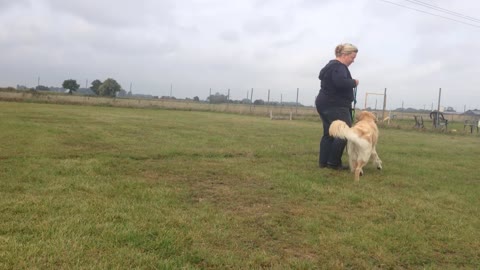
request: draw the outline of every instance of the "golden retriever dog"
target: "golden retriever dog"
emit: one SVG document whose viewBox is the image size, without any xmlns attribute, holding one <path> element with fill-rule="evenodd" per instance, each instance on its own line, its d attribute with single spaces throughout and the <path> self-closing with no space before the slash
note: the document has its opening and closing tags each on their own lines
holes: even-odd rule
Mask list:
<svg viewBox="0 0 480 270">
<path fill-rule="evenodd" d="M 347 139 L 347 150 L 349 158 L 349 165 L 350 169 L 355 175 L 354 180 L 359 181 L 361 175 L 363 175 L 363 168 L 371 158 L 379 171 L 382 169 L 382 163 L 376 151 L 376 145 L 378 141 L 379 132 L 376 123 L 376 118 L 373 113 L 366 111 L 360 111 L 356 117 L 358 121 L 350 128 L 344 121 L 338 120 L 332 122 L 329 129 L 329 134 L 334 137 L 343 139 Z"/>
</svg>

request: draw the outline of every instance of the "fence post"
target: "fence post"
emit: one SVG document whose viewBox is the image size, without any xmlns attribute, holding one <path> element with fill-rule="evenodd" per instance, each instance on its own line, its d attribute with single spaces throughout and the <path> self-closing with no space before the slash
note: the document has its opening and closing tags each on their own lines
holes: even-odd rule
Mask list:
<svg viewBox="0 0 480 270">
<path fill-rule="evenodd" d="M 227 100 L 227 108 L 226 110 L 228 113 L 229 109 L 229 105 L 230 101 L 229 103 L 230 97 L 230 88 L 228 89 Z"/>
<path fill-rule="evenodd" d="M 250 107 L 250 112 L 252 112 L 253 100 L 253 88 L 251 89 L 250 102 L 251 100 Z M 247 94 L 248 96 L 248 91 Z"/>
<path fill-rule="evenodd" d="M 383 107 L 382 118 L 382 122 L 385 119 L 385 115 L 386 107 L 387 96 L 386 91 L 387 93 L 387 88 L 385 88 L 384 93 L 384 98 Z"/>
<path fill-rule="evenodd" d="M 298 112 L 298 102 L 299 92 L 299 88 L 297 88 L 296 104 L 295 112 L 296 116 Z"/>
<path fill-rule="evenodd" d="M 436 128 L 439 122 L 440 109 L 441 93 L 441 88 L 439 88 L 438 106 L 436 117 L 436 124 L 435 126 Z"/>
</svg>

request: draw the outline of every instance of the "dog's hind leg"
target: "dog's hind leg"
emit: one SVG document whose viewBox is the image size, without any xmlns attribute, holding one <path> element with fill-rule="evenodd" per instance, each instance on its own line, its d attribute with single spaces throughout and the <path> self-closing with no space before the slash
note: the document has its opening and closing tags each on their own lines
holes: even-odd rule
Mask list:
<svg viewBox="0 0 480 270">
<path fill-rule="evenodd" d="M 352 159 L 349 159 L 349 165 L 351 172 L 355 172 L 355 169 L 357 165 L 357 161 Z"/>
<path fill-rule="evenodd" d="M 382 162 L 379 157 L 376 151 L 375 147 L 373 147 L 372 153 L 371 157 L 378 170 L 382 170 Z"/>
<path fill-rule="evenodd" d="M 366 163 L 360 160 L 358 160 L 355 168 L 354 175 L 355 175 L 354 179 L 357 183 L 360 179 L 360 176 L 363 175 L 363 171 L 362 169 L 363 167 Z"/>
</svg>

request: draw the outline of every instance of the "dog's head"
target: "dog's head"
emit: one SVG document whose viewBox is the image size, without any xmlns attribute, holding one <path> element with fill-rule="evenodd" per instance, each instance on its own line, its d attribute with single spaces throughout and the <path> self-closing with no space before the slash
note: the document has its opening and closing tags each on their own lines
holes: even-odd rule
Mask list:
<svg viewBox="0 0 480 270">
<path fill-rule="evenodd" d="M 375 122 L 377 121 L 377 117 L 372 113 L 367 111 L 360 111 L 356 116 L 357 120 L 360 121 L 371 121 Z"/>
</svg>

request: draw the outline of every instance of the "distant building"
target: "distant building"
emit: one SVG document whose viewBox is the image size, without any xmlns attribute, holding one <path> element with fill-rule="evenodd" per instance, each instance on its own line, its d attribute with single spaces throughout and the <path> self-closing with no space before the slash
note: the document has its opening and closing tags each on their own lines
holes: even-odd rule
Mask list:
<svg viewBox="0 0 480 270">
<path fill-rule="evenodd" d="M 132 94 L 131 98 L 132 97 L 134 98 L 145 99 L 154 99 L 155 97 L 156 96 L 145 94 Z"/>
<path fill-rule="evenodd" d="M 61 87 L 49 87 L 49 91 L 54 92 L 60 93 L 64 93 L 66 89 L 65 89 Z"/>
<path fill-rule="evenodd" d="M 454 108 L 452 107 L 446 107 L 445 109 L 444 107 L 444 112 L 456 112 Z"/>
<path fill-rule="evenodd" d="M 88 88 L 80 88 L 74 93 L 81 95 L 96 96 L 96 94 L 92 89 Z"/>
<path fill-rule="evenodd" d="M 464 113 L 465 115 L 476 116 L 480 116 L 480 110 L 475 109 L 473 110 L 469 110 Z"/>
</svg>

